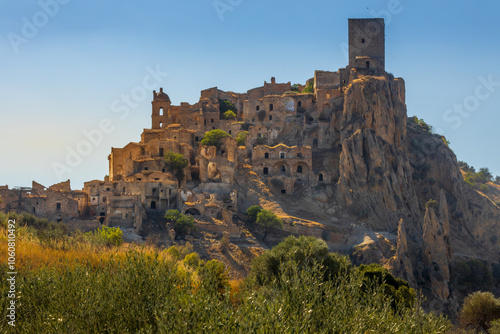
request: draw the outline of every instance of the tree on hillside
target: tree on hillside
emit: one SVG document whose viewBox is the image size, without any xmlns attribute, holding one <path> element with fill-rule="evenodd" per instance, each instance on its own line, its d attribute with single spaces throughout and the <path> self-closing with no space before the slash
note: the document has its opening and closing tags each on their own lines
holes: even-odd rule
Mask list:
<svg viewBox="0 0 500 334">
<path fill-rule="evenodd" d="M 173 223 L 176 234 L 182 236 L 188 234 L 189 230 L 194 230 L 195 228 L 194 224 L 194 220 L 192 216 L 183 214 L 176 210 L 168 210 L 165 215 L 166 219 Z"/>
<path fill-rule="evenodd" d="M 500 176 L 496 176 L 495 181 L 494 182 L 499 185 L 500 185 Z"/>
<path fill-rule="evenodd" d="M 487 332 L 490 327 L 493 320 L 500 318 L 500 300 L 495 298 L 493 294 L 489 292 L 482 292 L 478 291 L 471 294 L 466 297 L 459 315 L 459 322 L 462 327 L 473 326 L 476 330 Z"/>
<path fill-rule="evenodd" d="M 371 282 L 375 283 L 383 288 L 384 294 L 392 300 L 391 305 L 396 310 L 398 307 L 409 308 L 413 307 L 416 296 L 415 292 L 406 281 L 394 276 L 385 268 L 377 264 L 373 263 L 369 265 L 361 264 L 358 270 L 363 277 L 365 282 L 364 284 L 369 284 Z"/>
<path fill-rule="evenodd" d="M 218 147 L 216 149 L 220 149 L 222 139 L 227 137 L 231 137 L 231 135 L 230 135 L 224 131 L 219 129 L 215 129 L 205 133 L 205 134 L 203 138 L 200 142 L 201 145 L 212 146 Z"/>
<path fill-rule="evenodd" d="M 239 146 L 245 146 L 246 138 L 248 134 L 248 131 L 242 131 L 240 132 L 239 132 L 236 138 L 237 144 Z"/>
<path fill-rule="evenodd" d="M 257 219 L 258 214 L 261 212 L 262 208 L 258 205 L 256 205 L 249 207 L 247 210 L 247 214 L 250 219 L 252 223 L 255 223 Z"/>
<path fill-rule="evenodd" d="M 178 181 L 179 188 L 184 177 L 184 170 L 188 165 L 188 160 L 181 154 L 170 151 L 167 151 L 164 157 L 168 171 L 173 174 Z"/>
<path fill-rule="evenodd" d="M 318 264 L 324 269 L 323 280 L 333 280 L 341 273 L 349 272 L 351 264 L 347 257 L 334 253 L 330 253 L 327 245 L 324 240 L 315 238 L 311 236 L 303 236 L 297 237 L 293 236 L 289 236 L 281 243 L 254 259 L 250 270 L 250 277 L 253 282 L 259 285 L 269 284 L 280 277 L 280 266 L 290 261 L 298 265 L 299 269 L 311 268 Z"/>
<path fill-rule="evenodd" d="M 265 239 L 272 229 L 273 228 L 283 227 L 283 222 L 276 214 L 271 211 L 265 210 L 261 210 L 257 215 L 256 224 L 264 228 L 264 235 L 263 240 L 266 240 Z"/>
<path fill-rule="evenodd" d="M 478 176 L 481 181 L 479 182 L 484 183 L 491 181 L 493 178 L 493 176 L 487 167 L 484 167 L 479 169 Z M 482 181 L 484 182 L 481 182 Z"/>
<path fill-rule="evenodd" d="M 231 111 L 236 112 L 237 110 L 236 106 L 231 102 L 227 100 L 222 99 L 218 99 L 219 103 L 219 110 L 221 114 L 223 114 L 228 111 L 231 110 Z"/>
</svg>

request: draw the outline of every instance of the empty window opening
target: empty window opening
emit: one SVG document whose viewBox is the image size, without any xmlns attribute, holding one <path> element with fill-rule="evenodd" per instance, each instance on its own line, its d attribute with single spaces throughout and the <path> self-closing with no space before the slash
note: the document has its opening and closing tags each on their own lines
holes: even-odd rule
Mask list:
<svg viewBox="0 0 500 334">
<path fill-rule="evenodd" d="M 302 165 L 301 167 L 300 164 L 297 168 L 297 173 L 302 173 L 303 171 Z"/>
<path fill-rule="evenodd" d="M 319 174 L 319 180 L 320 182 L 324 181 L 324 177 L 323 174 Z"/>
<path fill-rule="evenodd" d="M 256 111 L 259 111 L 260 110 L 260 106 L 256 106 Z"/>
<path fill-rule="evenodd" d="M 162 173 L 165 173 L 166 171 L 166 169 L 164 167 L 162 170 Z"/>
<path fill-rule="evenodd" d="M 286 167 L 283 165 L 281 168 L 281 172 L 284 173 L 286 173 Z"/>
<path fill-rule="evenodd" d="M 211 123 L 214 123 L 214 121 L 215 120 L 211 119 Z"/>
<path fill-rule="evenodd" d="M 285 159 L 285 153 L 284 152 L 280 152 L 280 159 Z"/>
<path fill-rule="evenodd" d="M 221 150 L 221 155 L 224 155 L 225 154 L 225 150 Z"/>
<path fill-rule="evenodd" d="M 157 191 L 157 188 L 153 188 L 152 191 L 153 196 L 155 196 Z"/>
<path fill-rule="evenodd" d="M 61 203 L 56 203 L 56 210 L 59 210 L 57 211 L 61 210 Z"/>
<path fill-rule="evenodd" d="M 195 138 L 196 143 L 197 142 L 199 141 L 199 137 L 197 135 Z"/>
<path fill-rule="evenodd" d="M 365 43 L 365 39 L 363 37 L 361 40 L 362 45 L 363 44 Z"/>
<path fill-rule="evenodd" d="M 125 193 L 126 191 L 126 187 L 123 187 L 123 191 L 121 192 Z"/>
<path fill-rule="evenodd" d="M 106 202 L 107 201 L 107 197 L 105 196 L 103 196 L 103 202 Z"/>
<path fill-rule="evenodd" d="M 304 157 L 303 156 L 302 153 L 297 153 L 297 157 L 300 158 Z"/>
<path fill-rule="evenodd" d="M 272 111 L 273 109 L 273 104 L 270 104 L 269 106 L 269 110 Z"/>
<path fill-rule="evenodd" d="M 110 191 L 110 188 L 106 188 L 106 191 Z"/>
<path fill-rule="evenodd" d="M 269 157 L 269 153 L 265 153 L 265 159 L 268 159 Z"/>
<path fill-rule="evenodd" d="M 159 110 L 159 115 L 162 116 L 164 115 L 164 111 L 162 106 Z"/>
<path fill-rule="evenodd" d="M 177 136 L 174 136 L 174 140 L 177 140 Z"/>
<path fill-rule="evenodd" d="M 270 115 L 269 118 L 269 120 L 272 120 L 272 115 Z"/>
<path fill-rule="evenodd" d="M 230 135 L 232 134 L 230 129 L 228 132 Z"/>
<path fill-rule="evenodd" d="M 370 62 L 368 61 L 366 61 L 366 68 L 370 68 Z"/>
<path fill-rule="evenodd" d="M 298 101 L 298 107 L 301 107 L 302 105 L 301 101 Z"/>
<path fill-rule="evenodd" d="M 268 175 L 269 172 L 268 167 L 264 167 L 263 169 L 263 173 L 264 175 Z"/>
<path fill-rule="evenodd" d="M 32 209 L 33 213 L 36 213 L 36 208 L 34 206 Z"/>
<path fill-rule="evenodd" d="M 159 178 L 154 178 L 154 180 L 159 181 Z"/>
<path fill-rule="evenodd" d="M 164 156 L 164 148 L 159 148 L 159 154 L 160 156 Z"/>
<path fill-rule="evenodd" d="M 204 121 L 204 125 L 206 126 L 207 122 L 206 123 L 206 118 Z"/>
<path fill-rule="evenodd" d="M 137 178 L 137 181 L 141 181 L 142 179 L 141 178 Z"/>
<path fill-rule="evenodd" d="M 150 206 L 152 210 L 155 210 L 156 208 L 156 202 L 154 201 L 152 201 Z"/>
<path fill-rule="evenodd" d="M 106 212 L 100 212 L 100 216 L 106 216 Z"/>
<path fill-rule="evenodd" d="M 162 128 L 163 123 L 161 121 L 159 124 L 160 129 L 161 128 Z"/>
<path fill-rule="evenodd" d="M 281 193 L 284 194 L 286 194 L 286 189 L 281 189 Z"/>
<path fill-rule="evenodd" d="M 148 171 L 149 168 L 148 167 L 144 167 L 144 170 L 147 171 Z"/>
<path fill-rule="evenodd" d="M 171 191 L 172 192 L 170 188 L 168 193 L 170 194 L 168 195 L 171 195 Z"/>
</svg>

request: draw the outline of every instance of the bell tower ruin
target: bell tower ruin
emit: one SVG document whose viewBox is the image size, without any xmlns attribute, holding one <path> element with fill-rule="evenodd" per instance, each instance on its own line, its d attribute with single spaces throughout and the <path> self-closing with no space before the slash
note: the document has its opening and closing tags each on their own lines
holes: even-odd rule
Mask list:
<svg viewBox="0 0 500 334">
<path fill-rule="evenodd" d="M 359 69 L 376 69 L 385 71 L 385 24 L 383 18 L 375 18 L 371 19 L 348 19 L 349 53 L 349 67 Z"/>
<path fill-rule="evenodd" d="M 166 128 L 168 120 L 169 111 L 171 104 L 170 98 L 167 94 L 163 92 L 163 88 L 160 88 L 160 92 L 153 91 L 152 112 L 152 129 L 159 129 Z"/>
</svg>

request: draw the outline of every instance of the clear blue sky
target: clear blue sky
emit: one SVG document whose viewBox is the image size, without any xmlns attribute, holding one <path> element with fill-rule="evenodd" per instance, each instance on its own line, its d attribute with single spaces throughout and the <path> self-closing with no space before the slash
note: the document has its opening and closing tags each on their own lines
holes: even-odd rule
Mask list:
<svg viewBox="0 0 500 334">
<path fill-rule="evenodd" d="M 103 178 L 108 172 L 108 155 L 112 147 L 122 147 L 131 141 L 139 141 L 142 129 L 150 127 L 152 90 L 147 88 L 163 86 L 175 105 L 181 102 L 196 103 L 201 89 L 217 86 L 221 89 L 242 92 L 260 85 L 274 75 L 278 82 L 304 83 L 318 70 L 336 70 L 348 64 L 343 48 L 347 40 L 347 18 L 382 17 L 386 18 L 386 70 L 406 80 L 408 115 L 418 115 L 448 138 L 458 158 L 478 168 L 486 166 L 496 175 L 500 175 L 500 45 L 498 41 L 500 2 L 496 0 L 473 1 L 375 0 L 337 1 L 226 0 L 160 1 L 27 0 L 0 2 L 0 163 L 0 183 L 11 186 L 30 185 L 33 179 L 47 186 L 71 178 L 73 188 L 81 188 L 84 181 Z M 71 160 L 72 166 L 67 165 L 68 148 L 86 153 L 81 161 Z M 106 118 L 110 124 L 104 124 L 107 131 L 101 138 L 93 133 Z M 94 144 L 86 148 L 84 130 L 94 134 Z M 58 176 L 54 171 L 54 163 L 67 166 Z M 158 68 L 162 74 L 154 78 L 148 73 Z M 464 106 L 461 111 L 452 108 L 454 104 Z M 131 95 L 128 105 L 124 98 Z"/>
</svg>

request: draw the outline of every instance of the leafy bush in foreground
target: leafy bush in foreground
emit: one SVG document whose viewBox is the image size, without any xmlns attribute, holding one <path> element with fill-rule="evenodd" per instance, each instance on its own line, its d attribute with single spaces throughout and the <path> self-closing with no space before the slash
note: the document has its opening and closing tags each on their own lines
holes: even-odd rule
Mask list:
<svg viewBox="0 0 500 334">
<path fill-rule="evenodd" d="M 216 260 L 202 261 L 195 255 L 189 255 L 182 261 L 172 258 L 169 254 L 185 253 L 175 248 L 163 251 L 140 248 L 130 251 L 114 251 L 106 249 L 98 254 L 106 254 L 98 261 L 81 261 L 73 262 L 57 261 L 57 265 L 19 268 L 16 283 L 17 293 L 16 308 L 16 331 L 20 333 L 367 333 L 445 333 L 452 327 L 444 317 L 424 313 L 417 305 L 395 311 L 382 286 L 373 280 L 368 281 L 355 270 L 333 270 L 336 274 L 335 279 L 327 279 L 332 271 L 328 264 L 329 255 L 321 240 L 304 238 L 289 239 L 273 250 L 277 255 L 292 256 L 292 260 L 282 261 L 265 285 L 247 285 L 238 295 L 236 303 L 229 290 L 227 271 L 222 263 Z M 6 314 L 8 281 L 1 280 L 0 310 L 4 319 Z M 12 330 L 5 320 L 0 325 L 0 333 Z M 7 268 L 3 259 L 0 263 L 0 275 L 5 277 Z M 347 258 L 341 257 L 336 260 L 341 266 L 349 264 Z M 29 243 L 22 246 L 28 250 L 24 257 L 31 257 Z"/>
</svg>

